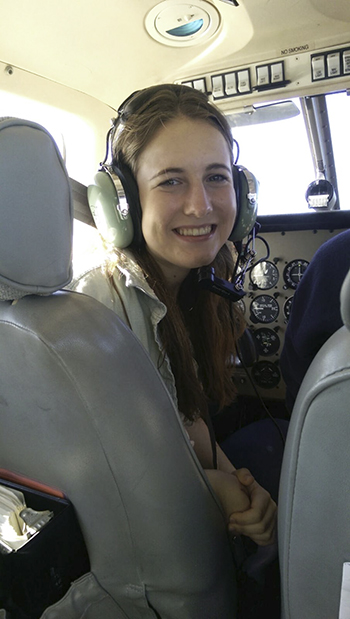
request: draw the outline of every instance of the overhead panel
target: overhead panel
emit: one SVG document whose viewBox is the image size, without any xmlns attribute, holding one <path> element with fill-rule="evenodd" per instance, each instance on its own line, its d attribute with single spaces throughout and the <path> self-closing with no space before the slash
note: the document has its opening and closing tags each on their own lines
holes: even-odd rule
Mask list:
<svg viewBox="0 0 350 619">
<path fill-rule="evenodd" d="M 290 98 L 294 96 L 298 96 L 300 92 L 311 94 L 322 94 L 327 92 L 345 90 L 350 88 L 350 44 L 314 53 L 302 50 L 301 53 L 287 55 L 257 64 L 248 64 L 244 66 L 232 66 L 222 70 L 182 79 L 176 81 L 204 91 L 225 111 L 259 102 Z"/>
<path fill-rule="evenodd" d="M 311 72 L 312 80 L 315 81 L 350 75 L 350 45 L 349 47 L 335 50 L 331 50 L 324 52 L 311 55 Z"/>
</svg>

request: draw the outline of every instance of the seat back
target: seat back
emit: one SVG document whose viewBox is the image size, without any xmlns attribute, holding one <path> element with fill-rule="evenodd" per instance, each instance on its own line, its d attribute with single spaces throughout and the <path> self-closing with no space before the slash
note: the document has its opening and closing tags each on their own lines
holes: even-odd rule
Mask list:
<svg viewBox="0 0 350 619">
<path fill-rule="evenodd" d="M 145 619 L 232 619 L 235 615 L 236 596 L 235 569 L 223 514 L 194 453 L 172 401 L 157 371 L 137 339 L 115 314 L 97 301 L 82 294 L 61 290 L 71 278 L 72 206 L 67 173 L 53 139 L 37 124 L 8 118 L 0 123 L 0 207 L 6 230 L 0 237 L 0 350 L 0 467 L 62 491 L 73 504 L 89 555 L 91 570 L 73 583 L 65 596 L 42 613 L 44 619 Z M 13 154 L 13 166 L 3 153 Z"/>
<path fill-rule="evenodd" d="M 294 406 L 289 427 L 280 481 L 279 502 L 279 545 L 282 587 L 283 619 L 329 619 L 338 617 L 342 596 L 342 584 L 343 564 L 350 561 L 350 539 L 349 528 L 350 506 L 350 451 L 349 447 L 350 423 L 350 272 L 344 282 L 341 294 L 341 309 L 344 326 L 326 342 L 313 361 L 304 379 Z"/>
</svg>

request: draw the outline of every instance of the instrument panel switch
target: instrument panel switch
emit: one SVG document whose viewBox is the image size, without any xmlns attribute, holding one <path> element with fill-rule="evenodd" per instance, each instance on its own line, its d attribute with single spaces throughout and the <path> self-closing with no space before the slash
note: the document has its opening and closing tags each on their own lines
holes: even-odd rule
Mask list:
<svg viewBox="0 0 350 619">
<path fill-rule="evenodd" d="M 339 52 L 335 52 L 327 55 L 327 64 L 328 76 L 339 76 L 341 72 L 340 71 L 340 54 Z"/>
<path fill-rule="evenodd" d="M 322 79 L 324 79 L 326 76 L 325 62 L 325 58 L 322 54 L 318 56 L 314 56 L 312 59 L 312 74 L 313 80 Z"/>
</svg>

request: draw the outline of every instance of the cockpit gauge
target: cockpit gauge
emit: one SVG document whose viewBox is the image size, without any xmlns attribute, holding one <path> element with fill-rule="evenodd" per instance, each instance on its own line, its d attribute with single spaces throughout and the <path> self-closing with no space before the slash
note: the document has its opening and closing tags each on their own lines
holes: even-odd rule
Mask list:
<svg viewBox="0 0 350 619">
<path fill-rule="evenodd" d="M 283 312 L 286 322 L 288 322 L 290 316 L 293 299 L 293 296 L 289 297 L 288 297 L 285 302 L 283 308 Z"/>
<path fill-rule="evenodd" d="M 264 323 L 270 323 L 276 320 L 279 314 L 279 306 L 276 300 L 273 296 L 269 295 L 257 295 L 250 304 L 251 320 L 255 323 L 259 322 Z"/>
<path fill-rule="evenodd" d="M 281 380 L 281 376 L 280 371 L 277 365 L 270 361 L 266 360 L 262 360 L 255 363 L 251 370 L 253 379 L 259 387 L 266 389 L 271 389 L 277 386 Z"/>
<path fill-rule="evenodd" d="M 285 283 L 285 288 L 289 288 L 296 289 L 304 274 L 309 264 L 309 262 L 305 260 L 301 259 L 295 259 L 287 264 L 284 270 L 283 275 Z"/>
<path fill-rule="evenodd" d="M 277 268 L 273 262 L 269 261 L 262 261 L 255 265 L 252 269 L 250 273 L 250 278 L 251 282 L 256 288 L 260 289 L 265 290 L 273 288 L 277 284 L 279 277 L 279 273 Z"/>
<path fill-rule="evenodd" d="M 246 309 L 245 303 L 244 303 L 243 299 L 239 299 L 236 303 L 236 306 L 239 307 L 240 310 L 242 314 L 244 314 Z"/>
<path fill-rule="evenodd" d="M 280 347 L 280 339 L 278 335 L 274 330 L 267 328 L 260 328 L 253 332 L 253 335 L 257 345 L 258 350 L 258 354 L 262 356 L 268 356 L 277 353 Z"/>
</svg>

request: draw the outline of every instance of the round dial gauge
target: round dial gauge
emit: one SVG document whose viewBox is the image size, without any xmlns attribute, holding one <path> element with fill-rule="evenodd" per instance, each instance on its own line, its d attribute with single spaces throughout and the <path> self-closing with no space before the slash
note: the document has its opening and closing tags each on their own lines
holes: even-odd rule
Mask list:
<svg viewBox="0 0 350 619">
<path fill-rule="evenodd" d="M 308 261 L 301 259 L 295 259 L 287 264 L 284 270 L 283 275 L 286 286 L 295 289 L 301 280 L 303 275 L 308 267 L 309 263 Z"/>
<path fill-rule="evenodd" d="M 236 304 L 239 308 L 242 314 L 246 313 L 245 312 L 245 304 L 243 300 L 244 299 L 239 299 L 236 303 Z"/>
<path fill-rule="evenodd" d="M 284 304 L 283 309 L 284 316 L 286 321 L 288 322 L 290 315 L 293 300 L 293 296 L 287 298 Z"/>
<path fill-rule="evenodd" d="M 279 384 L 281 377 L 280 371 L 276 364 L 266 360 L 258 361 L 252 368 L 252 376 L 257 385 L 265 389 L 270 389 L 275 387 Z"/>
<path fill-rule="evenodd" d="M 265 356 L 272 355 L 278 352 L 280 345 L 280 341 L 279 337 L 276 332 L 271 329 L 267 328 L 260 328 L 255 331 L 253 335 L 257 345 L 259 355 Z"/>
<path fill-rule="evenodd" d="M 251 315 L 251 320 L 254 322 L 270 323 L 277 319 L 279 312 L 279 306 L 275 298 L 270 295 L 257 295 L 251 303 L 250 307 Z"/>
<path fill-rule="evenodd" d="M 273 262 L 269 261 L 262 261 L 253 267 L 250 273 L 250 279 L 253 285 L 260 289 L 264 290 L 273 288 L 277 284 L 279 277 L 279 273 L 277 268 Z"/>
</svg>

